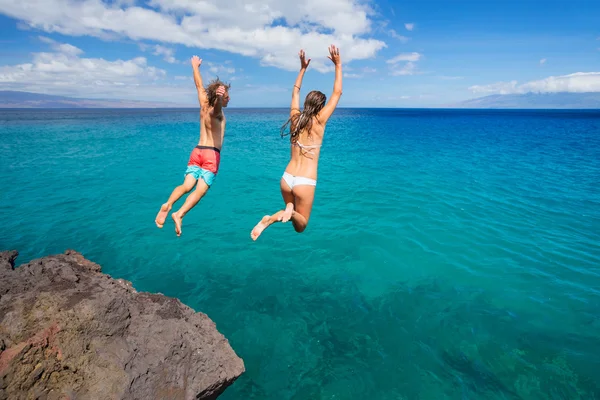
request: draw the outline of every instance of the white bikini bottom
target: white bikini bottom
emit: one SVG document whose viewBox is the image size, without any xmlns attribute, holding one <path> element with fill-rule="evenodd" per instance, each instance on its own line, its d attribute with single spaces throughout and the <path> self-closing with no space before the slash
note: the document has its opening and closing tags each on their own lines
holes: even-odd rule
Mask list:
<svg viewBox="0 0 600 400">
<path fill-rule="evenodd" d="M 301 185 L 307 185 L 316 186 L 316 180 L 304 177 L 298 176 L 294 176 L 286 172 L 284 172 L 282 177 L 291 189 L 293 189 L 295 185 L 296 186 Z"/>
</svg>

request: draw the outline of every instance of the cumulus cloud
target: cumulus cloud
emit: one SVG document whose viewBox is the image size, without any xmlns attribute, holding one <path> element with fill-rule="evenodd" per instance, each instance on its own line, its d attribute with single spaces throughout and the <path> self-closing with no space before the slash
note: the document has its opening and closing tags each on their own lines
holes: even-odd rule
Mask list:
<svg viewBox="0 0 600 400">
<path fill-rule="evenodd" d="M 339 46 L 344 61 L 370 58 L 386 45 L 383 41 L 362 37 L 369 34 L 375 13 L 369 6 L 357 0 L 308 0 L 300 2 L 295 0 L 252 0 L 245 2 L 234 0 L 222 0 L 218 4 L 202 0 L 150 0 L 148 8 L 137 6 L 131 1 L 71 0 L 30 0 L 26 1 L 0 0 L 0 12 L 17 19 L 34 28 L 66 35 L 89 35 L 105 39 L 126 38 L 184 45 L 195 48 L 221 50 L 261 59 L 261 64 L 291 70 L 298 69 L 297 51 L 302 47 L 312 59 L 311 66 L 322 72 L 332 70 L 331 64 L 327 57 L 327 47 L 332 43 Z"/>
<path fill-rule="evenodd" d="M 166 75 L 164 70 L 148 65 L 145 57 L 136 57 L 129 60 L 115 60 L 111 61 L 100 58 L 90 58 L 80 57 L 84 52 L 80 49 L 67 43 L 60 43 L 42 36 L 41 40 L 49 44 L 53 51 L 34 53 L 32 62 L 15 65 L 0 66 L 0 87 L 3 89 L 22 90 L 38 92 L 47 92 L 68 95 L 95 97 L 102 94 L 112 98 L 117 94 L 124 95 L 129 98 L 133 91 L 144 85 L 149 87 Z"/>
<path fill-rule="evenodd" d="M 153 54 L 156 55 L 162 55 L 164 60 L 168 62 L 169 63 L 175 63 L 176 61 L 175 57 L 174 56 L 174 50 L 160 45 L 155 45 Z"/>
<path fill-rule="evenodd" d="M 416 52 L 410 53 L 402 53 L 385 62 L 391 65 L 391 70 L 390 75 L 395 76 L 412 75 L 416 73 L 417 62 L 421 59 L 422 55 Z"/>
<path fill-rule="evenodd" d="M 415 25 L 414 23 L 405 23 L 405 27 L 408 31 L 412 31 L 414 29 Z"/>
<path fill-rule="evenodd" d="M 519 85 L 516 81 L 502 82 L 486 85 L 476 85 L 468 88 L 475 93 L 520 94 L 532 92 L 537 93 L 577 92 L 600 92 L 600 72 L 578 72 L 572 74 L 560 76 L 553 76 L 540 80 L 532 81 Z"/>
<path fill-rule="evenodd" d="M 0 90 L 15 90 L 77 97 L 81 98 L 139 100 L 165 102 L 194 107 L 199 106 L 191 68 L 188 75 L 167 76 L 165 70 L 149 65 L 145 57 L 136 57 L 125 60 L 118 59 L 112 60 L 85 57 L 82 49 L 63 43 L 59 43 L 46 38 L 50 51 L 33 53 L 31 61 L 23 64 L 0 66 Z M 234 85 L 233 104 L 243 104 L 247 106 L 277 106 L 288 102 L 290 87 L 263 84 L 255 85 L 249 84 Z M 202 62 L 209 68 L 203 68 L 202 76 L 205 83 L 215 77 L 208 63 Z M 217 67 L 217 71 L 231 71 L 231 63 L 226 62 Z M 226 81 L 233 81 L 237 77 L 229 77 Z M 236 68 L 236 73 L 243 70 Z"/>
</svg>

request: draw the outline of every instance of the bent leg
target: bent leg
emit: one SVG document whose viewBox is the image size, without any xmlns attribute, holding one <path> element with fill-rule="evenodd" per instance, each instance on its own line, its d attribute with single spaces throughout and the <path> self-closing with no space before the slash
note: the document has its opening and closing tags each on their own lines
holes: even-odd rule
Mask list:
<svg viewBox="0 0 600 400">
<path fill-rule="evenodd" d="M 208 184 L 202 179 L 199 179 L 196 186 L 196 190 L 187 197 L 186 200 L 180 209 L 176 212 L 171 215 L 175 223 L 175 229 L 177 236 L 180 236 L 182 232 L 181 228 L 182 222 L 183 217 L 194 207 L 207 192 L 209 188 Z"/>
<path fill-rule="evenodd" d="M 299 185 L 294 187 L 295 201 L 295 209 L 291 217 L 291 220 L 295 230 L 299 233 L 303 232 L 307 227 L 312 209 L 316 187 L 311 185 Z"/>
<path fill-rule="evenodd" d="M 283 177 L 280 182 L 280 187 L 282 196 L 284 201 L 286 205 L 285 211 L 280 215 L 280 221 L 284 223 L 290 220 L 294 211 L 295 203 L 295 198 L 293 194 L 292 190 Z"/>
<path fill-rule="evenodd" d="M 171 194 L 167 202 L 162 205 L 156 217 L 155 222 L 158 228 L 163 228 L 166 217 L 171 209 L 173 204 L 179 200 L 184 194 L 192 190 L 196 183 L 196 179 L 191 173 L 185 176 L 183 184 L 176 187 Z"/>
<path fill-rule="evenodd" d="M 281 222 L 281 215 L 285 210 L 281 210 L 276 213 L 272 215 L 265 215 L 257 225 L 253 229 L 251 232 L 251 238 L 256 241 L 263 231 L 272 224 L 276 222 Z"/>
</svg>

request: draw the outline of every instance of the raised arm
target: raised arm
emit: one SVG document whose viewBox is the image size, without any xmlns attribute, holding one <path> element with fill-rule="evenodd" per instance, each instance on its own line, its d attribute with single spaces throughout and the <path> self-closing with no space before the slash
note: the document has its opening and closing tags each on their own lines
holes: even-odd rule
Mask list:
<svg viewBox="0 0 600 400">
<path fill-rule="evenodd" d="M 222 114 L 222 105 L 223 97 L 225 93 L 225 87 L 222 85 L 216 89 L 216 98 L 214 106 L 212 110 L 212 115 L 215 116 L 221 116 Z"/>
<path fill-rule="evenodd" d="M 327 103 L 319 113 L 318 115 L 318 119 L 321 124 L 325 125 L 329 118 L 332 114 L 336 107 L 342 94 L 342 67 L 339 49 L 335 45 L 331 45 L 329 48 L 330 55 L 327 57 L 335 64 L 335 78 L 333 91 Z"/>
<path fill-rule="evenodd" d="M 208 106 L 208 96 L 204 88 L 201 75 L 199 69 L 203 59 L 198 58 L 198 56 L 193 56 L 191 59 L 191 63 L 193 70 L 193 75 L 195 84 L 197 89 L 199 102 L 201 107 L 205 107 Z"/>
<path fill-rule="evenodd" d="M 311 60 L 311 59 L 306 60 L 304 50 L 300 50 L 299 55 L 301 66 L 300 70 L 297 77 L 293 88 L 291 105 L 290 116 L 294 114 L 300 112 L 300 90 L 305 72 Z"/>
</svg>

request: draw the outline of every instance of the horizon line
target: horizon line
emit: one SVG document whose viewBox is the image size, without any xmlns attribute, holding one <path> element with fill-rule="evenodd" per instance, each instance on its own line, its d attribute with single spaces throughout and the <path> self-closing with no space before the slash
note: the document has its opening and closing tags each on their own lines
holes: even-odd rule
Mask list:
<svg viewBox="0 0 600 400">
<path fill-rule="evenodd" d="M 489 111 L 600 111 L 600 108 L 540 108 L 541 107 L 531 108 L 501 107 L 490 108 L 486 107 L 445 107 L 441 106 L 419 107 L 369 106 L 347 106 L 345 107 L 336 107 L 336 109 L 341 110 L 347 109 L 351 110 L 362 109 L 371 109 L 375 110 L 380 109 L 405 110 L 434 110 Z M 3 107 L 0 103 L 0 111 L 19 110 L 90 110 L 197 110 L 201 107 L 196 106 L 182 107 Z M 283 110 L 289 109 L 289 106 L 242 106 L 240 107 L 227 107 L 228 110 L 270 109 Z"/>
</svg>

